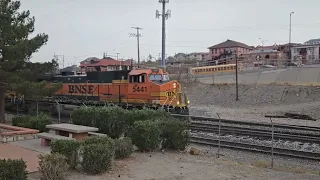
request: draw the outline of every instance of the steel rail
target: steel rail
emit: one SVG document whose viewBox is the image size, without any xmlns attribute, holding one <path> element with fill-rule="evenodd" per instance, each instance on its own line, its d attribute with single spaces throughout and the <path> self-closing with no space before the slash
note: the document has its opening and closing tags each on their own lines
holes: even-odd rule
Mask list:
<svg viewBox="0 0 320 180">
<path fill-rule="evenodd" d="M 240 127 L 228 126 L 221 126 L 221 133 L 224 134 L 233 134 L 249 136 L 255 137 L 270 138 L 272 134 L 271 131 L 258 129 Z M 274 136 L 275 138 L 279 139 L 283 139 L 293 141 L 306 142 L 311 143 L 315 143 L 320 144 L 320 139 L 319 135 L 314 134 L 294 133 L 286 133 L 288 132 L 283 133 L 282 131 L 275 131 Z M 219 125 L 205 124 L 200 124 L 202 125 L 196 124 L 192 124 L 188 126 L 193 131 L 218 133 L 219 129 Z"/>
<path fill-rule="evenodd" d="M 274 125 L 275 128 L 279 128 L 288 129 L 293 130 L 291 129 L 300 130 L 305 130 L 309 131 L 311 130 L 316 131 L 320 131 L 320 127 L 305 126 L 299 125 L 292 125 L 286 124 L 278 123 Z M 235 120 L 231 120 L 221 119 L 221 123 L 237 124 L 244 125 L 257 126 L 266 127 L 270 127 L 271 129 L 271 124 L 269 123 L 259 122 L 248 122 Z M 200 116 L 181 115 L 179 114 L 170 114 L 174 117 L 180 117 L 189 118 L 193 121 L 204 121 L 215 122 L 219 122 L 219 119 L 217 118 L 208 117 Z"/>
<path fill-rule="evenodd" d="M 220 140 L 220 147 L 232 149 L 237 149 L 241 150 L 257 152 L 264 153 L 271 153 L 271 147 L 269 146 L 251 144 L 247 143 L 243 143 L 228 141 Z M 306 159 L 319 161 L 320 159 L 320 153 L 303 151 L 281 148 L 274 147 L 274 154 L 276 154 L 282 156 L 287 156 Z M 192 136 L 190 142 L 192 143 L 204 145 L 215 146 L 213 147 L 218 146 L 219 140 L 210 138 L 202 137 Z"/>
</svg>

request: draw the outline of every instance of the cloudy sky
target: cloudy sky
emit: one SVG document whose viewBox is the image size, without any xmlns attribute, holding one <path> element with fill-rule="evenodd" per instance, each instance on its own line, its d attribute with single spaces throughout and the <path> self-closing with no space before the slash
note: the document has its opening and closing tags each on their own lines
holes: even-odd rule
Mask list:
<svg viewBox="0 0 320 180">
<path fill-rule="evenodd" d="M 93 56 L 101 58 L 104 52 L 111 56 L 115 56 L 118 52 L 120 57 L 137 59 L 137 46 L 136 39 L 128 35 L 136 31 L 130 27 L 135 26 L 142 27 L 141 48 L 141 59 L 147 58 L 148 54 L 158 58 L 161 51 L 161 20 L 155 18 L 155 10 L 161 10 L 162 6 L 157 0 L 47 0 L 21 0 L 22 4 L 21 10 L 31 10 L 31 15 L 36 17 L 35 32 L 39 33 L 43 32 L 49 35 L 48 44 L 40 49 L 38 53 L 34 54 L 32 61 L 46 61 L 51 60 L 54 54 L 65 55 L 65 65 L 75 64 L 88 57 Z M 188 53 L 193 52 L 206 52 L 208 47 L 226 40 L 230 39 L 252 45 L 261 45 L 259 38 L 265 41 L 265 45 L 271 45 L 275 43 L 287 43 L 289 38 L 289 13 L 294 11 L 292 18 L 292 42 L 304 42 L 313 38 L 320 38 L 320 21 L 317 14 L 320 4 L 320 0 L 170 0 L 166 7 L 171 10 L 171 18 L 167 20 L 167 56 L 180 52 Z"/>
</svg>

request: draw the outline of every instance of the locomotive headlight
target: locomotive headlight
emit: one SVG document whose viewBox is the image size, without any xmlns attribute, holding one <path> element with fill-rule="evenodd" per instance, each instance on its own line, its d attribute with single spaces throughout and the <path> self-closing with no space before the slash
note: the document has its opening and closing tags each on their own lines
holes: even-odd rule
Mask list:
<svg viewBox="0 0 320 180">
<path fill-rule="evenodd" d="M 177 105 L 181 104 L 179 103 L 181 102 L 177 101 Z"/>
<path fill-rule="evenodd" d="M 173 88 L 176 88 L 176 83 L 173 83 Z"/>
<path fill-rule="evenodd" d="M 188 99 L 187 104 L 190 104 L 190 101 Z"/>
</svg>

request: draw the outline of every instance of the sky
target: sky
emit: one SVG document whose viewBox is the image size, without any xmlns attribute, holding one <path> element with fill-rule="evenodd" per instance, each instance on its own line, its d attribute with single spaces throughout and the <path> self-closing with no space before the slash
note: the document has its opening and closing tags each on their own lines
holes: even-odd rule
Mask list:
<svg viewBox="0 0 320 180">
<path fill-rule="evenodd" d="M 162 5 L 156 0 L 44 0 L 21 0 L 21 10 L 30 10 L 31 16 L 35 16 L 35 32 L 30 37 L 38 33 L 45 33 L 49 35 L 49 42 L 33 55 L 31 61 L 36 62 L 50 61 L 54 55 L 64 55 L 65 66 L 76 64 L 89 57 L 95 57 L 102 58 L 103 52 L 112 57 L 116 57 L 116 53 L 120 53 L 118 58 L 130 58 L 137 59 L 137 39 L 128 35 L 137 31 L 131 27 L 141 27 L 140 50 L 140 56 L 142 60 L 147 58 L 149 54 L 158 59 L 161 52 L 161 19 L 156 19 L 156 10 L 162 11 Z M 244 43 L 251 46 L 261 45 L 263 40 L 265 45 L 284 44 L 289 42 L 289 32 L 290 12 L 295 12 L 292 16 L 292 43 L 301 43 L 314 38 L 320 38 L 320 21 L 317 17 L 320 0 L 170 0 L 166 8 L 171 10 L 171 16 L 166 22 L 166 55 L 171 56 L 177 53 L 208 52 L 208 47 L 220 43 L 229 39 Z M 62 56 L 58 56 L 61 61 Z"/>
</svg>

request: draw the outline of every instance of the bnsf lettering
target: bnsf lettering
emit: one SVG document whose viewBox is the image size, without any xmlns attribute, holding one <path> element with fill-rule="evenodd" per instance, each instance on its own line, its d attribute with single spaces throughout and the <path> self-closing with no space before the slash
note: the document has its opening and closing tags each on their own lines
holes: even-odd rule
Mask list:
<svg viewBox="0 0 320 180">
<path fill-rule="evenodd" d="M 68 93 L 77 93 L 88 94 L 92 94 L 94 91 L 94 86 L 92 85 L 68 85 Z"/>
</svg>

